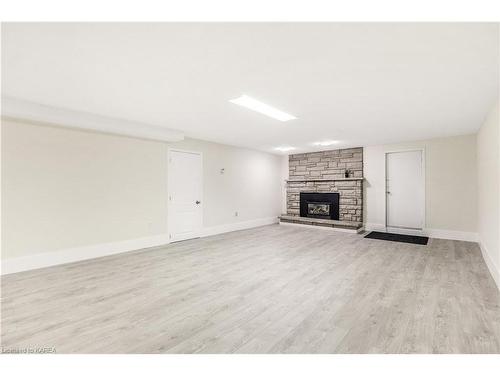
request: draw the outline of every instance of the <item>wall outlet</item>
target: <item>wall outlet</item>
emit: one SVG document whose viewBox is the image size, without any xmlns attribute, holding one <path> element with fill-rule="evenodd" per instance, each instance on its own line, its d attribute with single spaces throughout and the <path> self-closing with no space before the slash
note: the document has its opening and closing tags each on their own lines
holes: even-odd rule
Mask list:
<svg viewBox="0 0 500 375">
<path fill-rule="evenodd" d="M 237 210 L 234 214 L 235 217 L 238 217 L 239 214 Z"/>
</svg>

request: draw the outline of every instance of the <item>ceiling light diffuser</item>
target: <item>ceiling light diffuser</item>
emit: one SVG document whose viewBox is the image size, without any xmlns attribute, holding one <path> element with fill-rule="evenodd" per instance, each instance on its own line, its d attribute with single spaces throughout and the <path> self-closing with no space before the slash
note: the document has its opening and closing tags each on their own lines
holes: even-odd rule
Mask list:
<svg viewBox="0 0 500 375">
<path fill-rule="evenodd" d="M 250 109 L 260 113 L 268 116 L 277 120 L 285 122 L 291 120 L 296 119 L 296 117 L 259 101 L 253 98 L 246 95 L 243 95 L 238 98 L 230 100 L 230 102 Z"/>
<path fill-rule="evenodd" d="M 281 147 L 276 147 L 275 150 L 282 152 L 287 152 L 295 149 L 295 147 L 289 146 L 279 146 Z"/>
<path fill-rule="evenodd" d="M 340 141 L 332 140 L 329 140 L 325 141 L 321 141 L 313 143 L 314 146 L 329 146 L 337 143 Z"/>
</svg>

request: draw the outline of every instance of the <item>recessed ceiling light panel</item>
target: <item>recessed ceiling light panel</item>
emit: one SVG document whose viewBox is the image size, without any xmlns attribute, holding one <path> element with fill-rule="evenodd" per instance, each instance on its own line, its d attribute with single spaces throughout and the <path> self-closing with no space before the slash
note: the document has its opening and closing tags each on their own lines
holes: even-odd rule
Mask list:
<svg viewBox="0 0 500 375">
<path fill-rule="evenodd" d="M 333 145 L 339 143 L 339 141 L 333 140 L 324 140 L 326 141 L 321 141 L 313 143 L 314 146 L 328 146 Z"/>
<path fill-rule="evenodd" d="M 260 113 L 268 116 L 277 120 L 285 122 L 291 120 L 296 119 L 296 117 L 259 101 L 253 98 L 246 95 L 243 95 L 238 98 L 230 100 L 230 102 L 250 109 Z"/>
<path fill-rule="evenodd" d="M 282 152 L 288 152 L 296 149 L 294 148 L 296 147 L 290 146 L 279 146 L 281 147 L 276 147 L 275 150 Z"/>
</svg>

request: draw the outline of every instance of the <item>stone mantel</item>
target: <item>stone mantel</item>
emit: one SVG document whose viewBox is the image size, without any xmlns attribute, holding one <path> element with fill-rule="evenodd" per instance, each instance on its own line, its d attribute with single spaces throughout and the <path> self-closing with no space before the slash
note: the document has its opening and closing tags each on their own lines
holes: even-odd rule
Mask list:
<svg viewBox="0 0 500 375">
<path fill-rule="evenodd" d="M 353 178 L 347 178 L 327 179 L 302 179 L 298 180 L 292 179 L 285 180 L 286 183 L 307 182 L 320 182 L 325 181 L 323 182 L 334 181 L 362 181 L 365 179 L 363 178 L 359 178 L 355 177 Z"/>
</svg>

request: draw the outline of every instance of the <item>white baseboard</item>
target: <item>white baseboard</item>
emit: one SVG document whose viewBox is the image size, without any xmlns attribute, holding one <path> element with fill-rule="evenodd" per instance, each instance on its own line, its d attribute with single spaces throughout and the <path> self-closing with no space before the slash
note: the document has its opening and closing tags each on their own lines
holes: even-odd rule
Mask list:
<svg viewBox="0 0 500 375">
<path fill-rule="evenodd" d="M 474 242 L 478 242 L 478 234 L 475 232 L 471 232 L 448 230 L 437 229 L 429 228 L 425 228 L 422 230 L 408 230 L 402 229 L 400 230 L 392 228 L 390 231 L 395 232 L 427 236 L 432 238 L 445 239 L 465 241 Z M 371 223 L 365 223 L 365 230 L 370 231 L 379 231 L 383 232 L 388 231 L 387 227 L 383 224 Z"/>
<path fill-rule="evenodd" d="M 374 223 L 365 223 L 364 225 L 364 229 L 367 231 L 376 231 L 385 232 L 386 230 L 386 229 L 385 225 Z"/>
<path fill-rule="evenodd" d="M 449 230 L 435 229 L 427 228 L 423 230 L 426 235 L 433 238 L 446 239 L 463 241 L 474 242 L 478 242 L 478 235 L 476 232 L 472 232 L 458 231 Z"/>
<path fill-rule="evenodd" d="M 42 268 L 85 260 L 136 250 L 157 246 L 169 244 L 168 235 L 157 235 L 154 236 L 115 242 L 78 247 L 55 251 L 20 257 L 2 260 L 1 270 L 3 274 L 7 274 Z"/>
<path fill-rule="evenodd" d="M 226 224 L 204 228 L 200 234 L 200 237 L 205 237 L 224 233 L 241 230 L 253 228 L 261 226 L 269 225 L 274 224 L 278 222 L 278 218 L 277 216 L 271 217 L 251 220 Z"/>
<path fill-rule="evenodd" d="M 488 250 L 485 246 L 480 239 L 479 244 L 483 258 L 499 290 L 500 290 L 500 269 L 495 264 L 492 259 Z"/>
<path fill-rule="evenodd" d="M 167 234 L 153 236 L 123 241 L 78 247 L 26 256 L 2 260 L 1 268 L 2 274 L 8 274 L 58 265 L 107 256 L 157 246 L 165 245 L 170 243 Z M 202 237 L 240 230 L 277 223 L 278 221 L 277 217 L 271 217 L 240 222 L 205 228 L 199 236 Z"/>
</svg>

